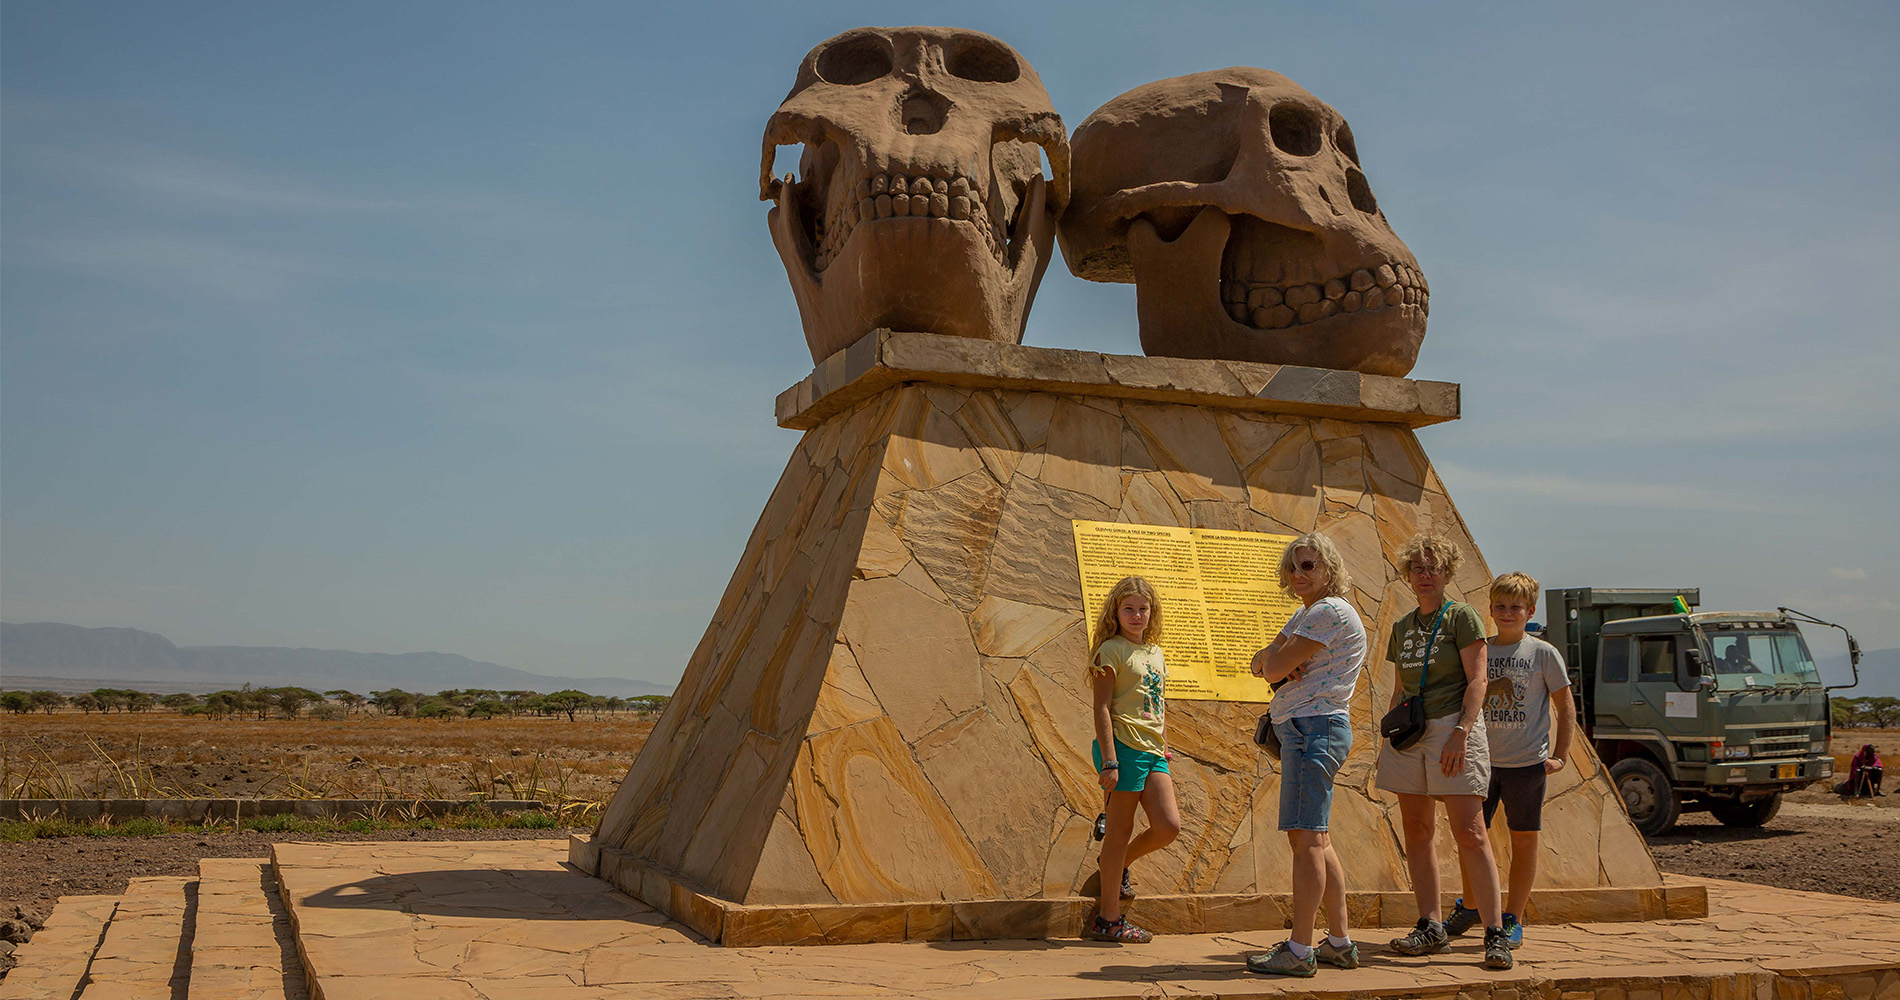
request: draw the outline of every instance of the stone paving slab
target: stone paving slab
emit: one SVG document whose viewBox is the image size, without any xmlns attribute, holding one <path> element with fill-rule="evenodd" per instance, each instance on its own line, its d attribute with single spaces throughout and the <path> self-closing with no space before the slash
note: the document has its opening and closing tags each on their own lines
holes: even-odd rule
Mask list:
<svg viewBox="0 0 1900 1000">
<path fill-rule="evenodd" d="M 174 1000 L 183 996 L 190 970 L 190 939 L 198 880 L 187 877 L 148 877 L 131 879 L 93 957 L 78 1000 Z"/>
<path fill-rule="evenodd" d="M 119 902 L 116 895 L 74 895 L 60 897 L 42 929 L 15 951 L 18 964 L 0 983 L 0 1000 L 70 1000 L 77 992 Z"/>
<path fill-rule="evenodd" d="M 288 914 L 275 892 L 275 883 L 266 859 L 201 859 L 195 923 L 191 947 L 191 973 L 187 1000 L 307 1000 L 308 994 Z"/>
<path fill-rule="evenodd" d="M 1380 953 L 1390 931 L 1366 932 L 1367 966 L 1299 981 L 1253 976 L 1240 967 L 1245 955 L 1269 948 L 1281 936 L 1274 932 L 1178 935 L 1127 948 L 1072 939 L 722 948 L 562 862 L 562 845 L 546 842 L 276 844 L 272 860 L 319 1000 L 561 1000 L 598 997 L 924 997 L 940 1000 L 1013 997 L 1082 1000 L 1128 997 L 1389 996 L 1511 1000 L 1900 1000 L 1900 905 L 1707 880 L 1708 918 L 1531 926 L 1515 970 L 1492 973 L 1479 967 L 1479 941 L 1463 938 L 1449 955 L 1411 959 Z"/>
</svg>

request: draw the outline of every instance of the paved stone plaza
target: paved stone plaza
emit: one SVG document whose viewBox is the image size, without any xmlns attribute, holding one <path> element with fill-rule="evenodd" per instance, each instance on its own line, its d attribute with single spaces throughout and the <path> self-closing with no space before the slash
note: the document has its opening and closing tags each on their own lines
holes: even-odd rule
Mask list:
<svg viewBox="0 0 1900 1000">
<path fill-rule="evenodd" d="M 1516 970 L 1482 970 L 1474 938 L 1431 960 L 1385 955 L 1377 946 L 1391 931 L 1367 930 L 1367 967 L 1298 981 L 1260 977 L 1241 971 L 1241 958 L 1280 939 L 1275 931 L 1162 937 L 1146 947 L 1121 947 L 1069 939 L 722 949 L 564 862 L 563 845 L 546 840 L 510 842 L 279 844 L 271 861 L 206 860 L 197 879 L 137 879 L 124 897 L 67 897 L 0 990 L 7 1000 L 114 1000 L 146 997 L 176 1000 L 432 1000 L 558 1000 L 588 997 L 720 998 L 769 997 L 1085 998 L 1365 995 L 1510 1000 L 1745 1000 L 1895 1000 L 1900 997 L 1900 905 L 1708 881 L 1709 918 L 1531 927 Z"/>
</svg>

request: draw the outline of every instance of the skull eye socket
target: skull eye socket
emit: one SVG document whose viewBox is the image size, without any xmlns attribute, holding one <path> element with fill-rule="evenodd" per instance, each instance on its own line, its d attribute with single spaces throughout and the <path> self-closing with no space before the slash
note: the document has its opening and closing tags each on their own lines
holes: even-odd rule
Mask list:
<svg viewBox="0 0 1900 1000">
<path fill-rule="evenodd" d="M 815 68 L 819 77 L 828 83 L 843 85 L 859 85 L 879 79 L 890 73 L 893 67 L 892 55 L 885 41 L 877 36 L 866 35 L 844 40 L 832 46 L 818 56 Z"/>
<path fill-rule="evenodd" d="M 1365 176 L 1357 167 L 1347 168 L 1347 187 L 1349 199 L 1355 208 L 1367 214 L 1374 214 L 1379 208 Z"/>
<path fill-rule="evenodd" d="M 1274 145 L 1282 151 L 1297 156 L 1312 156 L 1321 149 L 1323 132 L 1317 115 L 1312 111 L 1298 104 L 1284 103 L 1273 107 L 1269 117 L 1269 128 Z"/>
<path fill-rule="evenodd" d="M 945 67 L 953 75 L 969 81 L 983 83 L 1011 83 L 1019 78 L 1021 70 L 1015 56 L 1000 44 L 988 39 L 973 37 L 963 37 L 955 40 L 949 45 L 945 54 Z"/>
<path fill-rule="evenodd" d="M 1335 134 L 1335 144 L 1356 166 L 1360 162 L 1351 130 L 1347 124 L 1342 123 Z"/>
</svg>

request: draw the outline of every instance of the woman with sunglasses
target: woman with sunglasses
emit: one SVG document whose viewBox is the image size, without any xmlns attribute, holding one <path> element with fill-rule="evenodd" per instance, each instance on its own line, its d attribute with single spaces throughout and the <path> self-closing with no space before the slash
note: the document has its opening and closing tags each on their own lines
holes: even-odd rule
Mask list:
<svg viewBox="0 0 1900 1000">
<path fill-rule="evenodd" d="M 1247 967 L 1254 972 L 1311 977 L 1321 961 L 1346 969 L 1359 967 L 1359 950 L 1348 934 L 1345 875 L 1328 833 L 1334 780 L 1353 744 L 1349 708 L 1368 644 L 1362 620 L 1345 597 L 1352 585 L 1336 546 L 1325 536 L 1313 532 L 1294 540 L 1285 548 L 1279 567 L 1279 585 L 1302 602 L 1270 646 L 1254 655 L 1251 672 L 1270 681 L 1294 678 L 1275 692 L 1270 707 L 1271 722 L 1281 743 L 1279 829 L 1287 834 L 1292 852 L 1292 924 L 1289 939 L 1267 953 L 1248 957 Z M 1315 922 L 1323 903 L 1328 934 L 1315 942 Z"/>
</svg>

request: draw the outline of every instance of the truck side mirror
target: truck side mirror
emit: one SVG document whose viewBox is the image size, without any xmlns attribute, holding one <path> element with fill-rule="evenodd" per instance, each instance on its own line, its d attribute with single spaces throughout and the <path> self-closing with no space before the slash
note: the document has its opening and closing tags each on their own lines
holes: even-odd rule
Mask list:
<svg viewBox="0 0 1900 1000">
<path fill-rule="evenodd" d="M 1678 664 L 1678 675 L 1676 679 L 1678 688 L 1686 692 L 1699 690 L 1705 677 L 1703 654 L 1697 649 L 1688 649 Z"/>
</svg>

